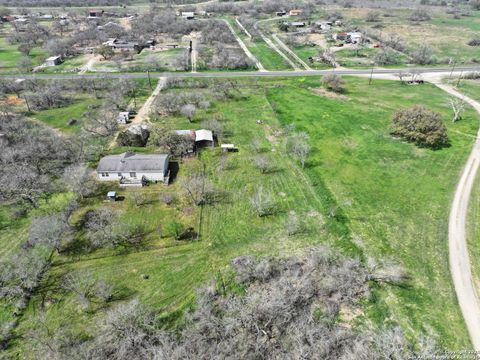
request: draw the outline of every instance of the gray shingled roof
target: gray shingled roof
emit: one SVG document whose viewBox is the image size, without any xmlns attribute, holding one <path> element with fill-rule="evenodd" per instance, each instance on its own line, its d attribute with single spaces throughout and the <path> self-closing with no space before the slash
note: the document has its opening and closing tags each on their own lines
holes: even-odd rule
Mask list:
<svg viewBox="0 0 480 360">
<path fill-rule="evenodd" d="M 157 172 L 164 172 L 166 166 L 168 166 L 168 155 L 164 154 L 143 154 L 127 153 L 129 152 L 123 154 L 106 156 L 101 159 L 97 168 L 97 172 L 141 172 L 143 171 L 148 172 L 152 171 Z"/>
</svg>

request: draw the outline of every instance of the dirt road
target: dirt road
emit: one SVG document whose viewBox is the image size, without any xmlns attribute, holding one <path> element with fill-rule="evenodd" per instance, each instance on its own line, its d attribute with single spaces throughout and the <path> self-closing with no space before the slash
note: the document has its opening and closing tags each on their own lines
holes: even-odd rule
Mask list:
<svg viewBox="0 0 480 360">
<path fill-rule="evenodd" d="M 246 55 L 255 65 L 259 71 L 261 71 L 265 72 L 266 70 L 257 58 L 252 54 L 243 41 L 238 35 L 235 31 L 233 27 L 231 25 L 227 20 L 223 19 L 223 20 L 227 26 L 230 30 L 232 34 L 236 39 L 236 40 Z M 237 24 L 243 28 L 243 26 L 236 18 Z"/>
<path fill-rule="evenodd" d="M 132 120 L 131 124 L 141 124 L 139 123 L 147 122 L 154 101 L 164 87 L 165 87 L 167 79 L 166 77 L 161 77 L 158 82 L 156 87 L 150 96 L 145 102 L 138 112 L 134 119 Z"/>
<path fill-rule="evenodd" d="M 304 70 L 310 71 L 312 70 L 310 66 L 307 64 L 289 48 L 276 34 L 273 34 L 272 36 L 279 46 L 289 54 L 299 63 L 306 69 Z"/>
<path fill-rule="evenodd" d="M 197 73 L 197 59 L 198 55 L 197 44 L 197 35 L 195 34 L 191 36 L 191 44 L 192 42 L 191 52 L 190 57 L 191 55 L 191 72 L 193 73 Z"/>
<path fill-rule="evenodd" d="M 295 71 L 300 71 L 301 69 L 284 53 L 276 46 L 274 42 L 270 39 L 259 29 L 258 24 L 262 23 L 263 22 L 274 21 L 279 19 L 283 19 L 280 17 L 276 17 L 274 18 L 266 19 L 258 21 L 253 25 L 255 29 L 263 40 L 269 47 L 280 55 Z"/>
<path fill-rule="evenodd" d="M 476 351 L 480 351 L 480 302 L 473 282 L 467 245 L 466 232 L 466 225 L 469 201 L 474 183 L 480 164 L 480 132 L 479 132 L 473 148 L 465 166 L 459 183 L 457 187 L 452 205 L 449 221 L 449 249 L 450 269 L 459 303 L 461 309 L 474 347 Z M 480 113 L 480 103 L 460 93 L 450 86 L 437 82 L 434 84 L 451 95 L 461 99 L 473 107 L 476 111 Z"/>
<path fill-rule="evenodd" d="M 480 303 L 478 294 L 472 276 L 468 251 L 466 233 L 466 226 L 469 202 L 474 183 L 480 164 L 480 131 L 479 129 L 473 148 L 465 166 L 459 182 L 457 186 L 450 211 L 448 240 L 449 242 L 449 262 L 450 270 L 459 305 L 463 315 L 473 346 L 476 351 L 480 351 Z M 456 89 L 449 85 L 442 83 L 442 78 L 449 77 L 449 72 L 438 73 L 422 74 L 421 78 L 426 81 L 430 82 L 449 94 L 462 100 L 469 104 L 480 114 L 480 103 L 460 93 Z M 400 80 L 395 74 L 375 74 L 373 78 L 379 79 Z M 362 77 L 369 77 L 363 73 Z"/>
<path fill-rule="evenodd" d="M 90 55 L 87 55 L 88 60 L 87 62 L 82 68 L 79 72 L 79 74 L 84 74 L 88 71 L 90 71 L 92 70 L 94 65 L 100 60 L 100 56 L 92 54 L 88 54 Z"/>
</svg>

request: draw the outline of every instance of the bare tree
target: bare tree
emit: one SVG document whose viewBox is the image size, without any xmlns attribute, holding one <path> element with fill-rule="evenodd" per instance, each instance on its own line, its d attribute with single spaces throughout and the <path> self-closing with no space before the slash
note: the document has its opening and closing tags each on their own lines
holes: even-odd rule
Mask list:
<svg viewBox="0 0 480 360">
<path fill-rule="evenodd" d="M 92 170 L 88 168 L 86 164 L 81 163 L 79 164 L 75 164 L 70 166 L 65 169 L 63 177 L 63 181 L 67 186 L 69 190 L 75 192 L 81 199 L 93 195 L 97 189 L 97 183 L 94 178 Z"/>
<path fill-rule="evenodd" d="M 451 97 L 447 100 L 451 108 L 453 113 L 453 117 L 452 121 L 455 123 L 456 122 L 462 118 L 462 113 L 464 112 L 465 108 L 465 102 L 462 100 L 456 97 Z"/>
<path fill-rule="evenodd" d="M 332 74 L 327 74 L 322 77 L 322 83 L 326 88 L 335 92 L 340 92 L 344 91 L 344 87 L 345 83 L 341 76 L 340 75 Z"/>
<path fill-rule="evenodd" d="M 107 137 L 113 135 L 118 130 L 117 113 L 114 109 L 110 108 L 102 108 L 98 114 L 87 114 L 87 118 L 84 127 L 85 131 L 93 135 L 103 137 Z"/>
<path fill-rule="evenodd" d="M 209 202 L 209 197 L 216 191 L 213 185 L 205 175 L 198 173 L 196 173 L 191 176 L 187 178 L 181 180 L 180 184 L 184 191 L 185 195 L 189 198 L 192 203 L 198 206 L 203 205 Z"/>
<path fill-rule="evenodd" d="M 110 300 L 112 297 L 113 291 L 113 287 L 105 282 L 104 280 L 100 280 L 94 276 L 94 274 L 90 270 L 70 272 L 63 277 L 62 288 L 70 292 L 74 293 L 79 304 L 85 309 L 89 309 L 93 301 L 94 302 L 99 302 L 103 303 Z"/>
<path fill-rule="evenodd" d="M 290 211 L 284 224 L 287 235 L 292 236 L 299 233 L 303 230 L 303 225 L 296 212 L 294 211 Z"/>
<path fill-rule="evenodd" d="M 272 215 L 276 212 L 276 205 L 273 198 L 272 194 L 261 186 L 258 186 L 254 191 L 250 199 L 252 205 L 258 216 L 262 217 Z"/>
<path fill-rule="evenodd" d="M 66 218 L 61 214 L 53 214 L 40 217 L 34 217 L 30 227 L 28 240 L 23 245 L 24 248 L 30 248 L 40 244 L 46 246 L 47 248 L 59 251 L 62 243 L 62 239 L 69 229 L 69 226 Z"/>
<path fill-rule="evenodd" d="M 270 173 L 274 171 L 275 167 L 270 157 L 264 156 L 259 155 L 254 158 L 254 163 L 257 168 L 264 174 Z"/>
<path fill-rule="evenodd" d="M 182 115 L 188 118 L 189 122 L 193 122 L 193 119 L 197 110 L 196 106 L 192 104 L 186 104 L 181 107 L 180 112 Z"/>
<path fill-rule="evenodd" d="M 287 152 L 299 160 L 303 169 L 305 166 L 305 162 L 310 152 L 311 148 L 308 142 L 309 136 L 304 132 L 296 133 L 290 136 L 287 140 Z"/>
</svg>

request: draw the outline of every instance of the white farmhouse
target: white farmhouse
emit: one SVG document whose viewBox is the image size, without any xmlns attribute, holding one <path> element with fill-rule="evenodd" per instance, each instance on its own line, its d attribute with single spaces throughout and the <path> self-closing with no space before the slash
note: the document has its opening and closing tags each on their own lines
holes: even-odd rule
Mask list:
<svg viewBox="0 0 480 360">
<path fill-rule="evenodd" d="M 136 183 L 141 183 L 143 179 L 150 181 L 154 181 L 167 182 L 169 175 L 169 155 L 163 154 L 136 154 L 131 152 L 127 152 L 122 154 L 103 157 L 100 161 L 96 171 L 99 180 L 104 181 L 115 181 Z"/>
</svg>

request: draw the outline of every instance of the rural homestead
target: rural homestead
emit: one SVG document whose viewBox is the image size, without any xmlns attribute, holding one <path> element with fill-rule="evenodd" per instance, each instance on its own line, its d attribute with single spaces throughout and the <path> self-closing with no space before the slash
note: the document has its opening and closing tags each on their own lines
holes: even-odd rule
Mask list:
<svg viewBox="0 0 480 360">
<path fill-rule="evenodd" d="M 480 24 L 480 0 L 321 0 L 167 0 L 0 0 L 0 353 L 0 360 L 181 360 L 190 359 L 341 360 L 480 359 Z"/>
</svg>

